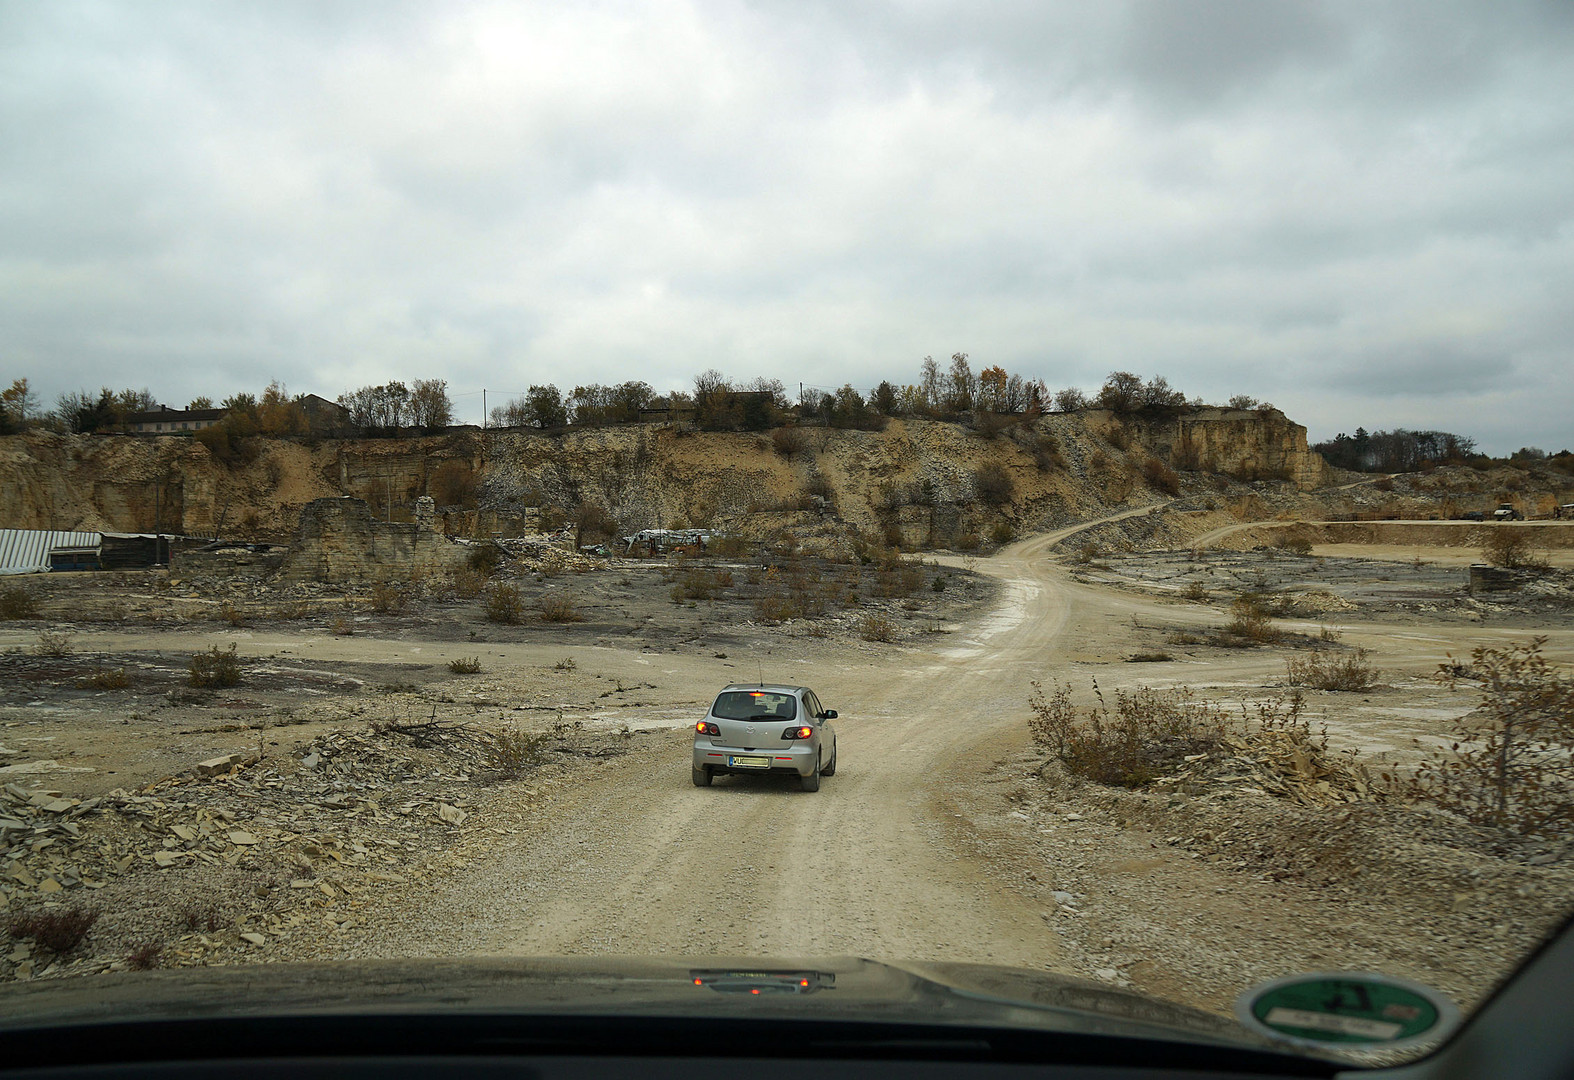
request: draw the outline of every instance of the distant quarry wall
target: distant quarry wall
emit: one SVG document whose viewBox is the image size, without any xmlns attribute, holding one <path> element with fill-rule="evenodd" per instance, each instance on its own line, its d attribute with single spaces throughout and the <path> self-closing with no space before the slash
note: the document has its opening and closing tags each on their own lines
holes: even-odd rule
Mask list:
<svg viewBox="0 0 1574 1080">
<path fill-rule="evenodd" d="M 624 528 L 712 526 L 765 534 L 855 528 L 912 547 L 944 544 L 1009 527 L 1018 533 L 1067 524 L 1181 494 L 1222 489 L 1223 479 L 1279 481 L 1307 491 L 1328 481 L 1323 459 L 1307 450 L 1305 429 L 1272 410 L 1199 409 L 1171 418 L 1120 417 L 1097 409 L 1004 423 L 988 429 L 924 420 L 894 420 L 880 432 L 801 427 L 762 432 L 698 432 L 682 425 L 652 424 L 558 431 L 460 429 L 428 437 L 348 440 L 249 440 L 237 460 L 221 461 L 190 437 L 68 436 L 38 431 L 0 438 L 0 527 L 169 533 L 291 543 L 314 501 L 346 495 L 362 501 L 366 521 L 414 525 L 418 498 L 436 503 L 438 530 L 471 536 L 516 535 L 537 523 L 562 522 L 584 505 L 596 504 Z M 1153 480 L 1160 463 L 1181 473 L 1178 484 Z"/>
</svg>

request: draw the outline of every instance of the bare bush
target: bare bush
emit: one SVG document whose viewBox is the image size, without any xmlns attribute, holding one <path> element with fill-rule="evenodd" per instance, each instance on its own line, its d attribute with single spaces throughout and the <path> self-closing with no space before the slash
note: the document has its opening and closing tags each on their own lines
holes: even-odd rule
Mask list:
<svg viewBox="0 0 1574 1080">
<path fill-rule="evenodd" d="M 1283 636 L 1282 632 L 1269 621 L 1267 610 L 1254 598 L 1241 597 L 1232 604 L 1232 620 L 1224 627 L 1223 632 L 1234 644 L 1247 645 L 1259 645 L 1279 641 Z"/>
<path fill-rule="evenodd" d="M 370 595 L 372 610 L 380 614 L 396 614 L 402 610 L 406 599 L 404 591 L 398 583 L 378 582 L 373 584 Z"/>
<path fill-rule="evenodd" d="M 1113 447 L 1123 452 L 1129 450 L 1132 444 L 1132 438 L 1130 432 L 1123 424 L 1115 423 L 1105 433 L 1105 439 Z"/>
<path fill-rule="evenodd" d="M 88 688 L 102 690 L 114 690 L 125 689 L 131 685 L 131 681 L 124 667 L 115 669 L 101 668 L 87 675 L 83 680 L 83 685 Z"/>
<path fill-rule="evenodd" d="M 75 951 L 97 919 L 97 914 L 78 908 L 24 912 L 13 916 L 8 923 L 9 934 L 15 939 L 30 939 L 39 947 L 57 955 L 62 955 Z"/>
<path fill-rule="evenodd" d="M 975 489 L 980 500 L 989 506 L 1002 506 L 1010 503 L 1015 491 L 1015 484 L 1009 473 L 997 463 L 981 466 L 974 474 Z"/>
<path fill-rule="evenodd" d="M 465 599 L 473 599 L 480 595 L 484 589 L 487 581 L 486 572 L 468 567 L 463 567 L 454 572 L 453 579 L 455 595 Z"/>
<path fill-rule="evenodd" d="M 527 769 L 540 763 L 545 752 L 547 737 L 509 729 L 504 731 L 485 733 L 482 743 L 481 760 L 484 767 L 508 778 L 514 778 Z"/>
<path fill-rule="evenodd" d="M 561 593 L 551 593 L 542 598 L 540 604 L 541 617 L 543 621 L 555 623 L 583 622 L 583 617 L 572 598 Z"/>
<path fill-rule="evenodd" d="M 1015 537 L 1015 531 L 1010 522 L 1000 521 L 993 526 L 990 533 L 990 538 L 996 545 L 1003 545 L 1011 542 Z"/>
<path fill-rule="evenodd" d="M 864 616 L 860 623 L 859 632 L 863 640 L 873 642 L 890 642 L 896 637 L 897 627 L 894 621 L 887 617 L 882 615 L 872 613 Z"/>
<path fill-rule="evenodd" d="M 786 426 L 775 429 L 771 435 L 771 441 L 774 451 L 785 459 L 790 460 L 804 451 L 807 445 L 807 438 L 803 430 L 795 426 Z"/>
<path fill-rule="evenodd" d="M 1036 681 L 1028 703 L 1032 713 L 1028 722 L 1033 741 L 1059 758 L 1072 773 L 1098 783 L 1129 787 L 1146 785 L 1188 756 L 1211 750 L 1222 742 L 1230 727 L 1229 719 L 1216 705 L 1192 699 L 1186 691 L 1165 691 L 1142 687 L 1130 692 L 1118 691 L 1113 712 L 1094 683 L 1098 703 L 1079 717 L 1068 684 L 1056 684 L 1047 696 Z"/>
<path fill-rule="evenodd" d="M 523 616 L 523 604 L 518 588 L 506 583 L 499 583 L 493 586 L 483 602 L 483 612 L 488 620 L 511 625 L 521 623 Z"/>
<path fill-rule="evenodd" d="M 159 965 L 164 947 L 161 943 L 143 943 L 133 947 L 126 957 L 125 962 L 129 969 L 139 971 L 155 969 Z"/>
<path fill-rule="evenodd" d="M 1550 665 L 1541 654 L 1544 636 L 1527 643 L 1474 650 L 1468 668 L 1453 661 L 1441 665 L 1438 677 L 1453 689 L 1468 680 L 1479 684 L 1481 703 L 1458 733 L 1448 752 L 1423 763 L 1410 785 L 1411 793 L 1475 822 L 1523 834 L 1566 836 L 1574 824 L 1574 678 Z"/>
<path fill-rule="evenodd" d="M 1171 495 L 1179 494 L 1181 480 L 1175 470 L 1157 458 L 1151 457 L 1144 464 L 1143 471 L 1145 480 L 1150 487 L 1157 491 Z"/>
<path fill-rule="evenodd" d="M 38 633 L 34 651 L 37 655 L 53 658 L 62 658 L 72 655 L 75 650 L 73 633 L 66 631 L 43 630 Z"/>
<path fill-rule="evenodd" d="M 1526 530 L 1505 525 L 1501 525 L 1491 530 L 1481 550 L 1482 557 L 1495 566 L 1509 569 L 1532 568 L 1538 569 L 1547 567 L 1546 554 L 1536 550 L 1532 544 L 1530 536 Z"/>
<path fill-rule="evenodd" d="M 449 660 L 448 667 L 451 672 L 457 674 L 479 674 L 482 669 L 479 657 L 461 658 Z"/>
<path fill-rule="evenodd" d="M 196 653 L 190 658 L 188 684 L 195 688 L 231 687 L 241 683 L 242 674 L 235 643 L 231 643 L 227 650 L 220 650 L 216 644 L 206 653 Z"/>
<path fill-rule="evenodd" d="M 1376 673 L 1369 662 L 1367 650 L 1358 648 L 1352 653 L 1337 657 L 1330 649 L 1315 649 L 1307 657 L 1293 657 L 1286 660 L 1287 680 L 1291 686 L 1305 686 L 1327 691 L 1359 692 L 1367 690 L 1374 684 Z"/>
<path fill-rule="evenodd" d="M 505 557 L 506 553 L 500 546 L 494 543 L 484 543 L 471 548 L 466 560 L 467 568 L 488 578 L 495 573 Z"/>
</svg>

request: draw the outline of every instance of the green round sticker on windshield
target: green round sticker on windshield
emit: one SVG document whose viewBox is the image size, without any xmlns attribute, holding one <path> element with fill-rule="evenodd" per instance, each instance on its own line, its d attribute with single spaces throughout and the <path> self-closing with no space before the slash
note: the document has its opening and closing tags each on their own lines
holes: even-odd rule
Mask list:
<svg viewBox="0 0 1574 1080">
<path fill-rule="evenodd" d="M 1247 1026 L 1277 1039 L 1307 1043 L 1386 1047 L 1433 1040 L 1454 1026 L 1459 1016 L 1456 1008 L 1441 994 L 1425 986 L 1388 976 L 1362 973 L 1325 973 L 1293 976 L 1263 984 L 1244 993 L 1237 1002 L 1237 1017 Z"/>
</svg>

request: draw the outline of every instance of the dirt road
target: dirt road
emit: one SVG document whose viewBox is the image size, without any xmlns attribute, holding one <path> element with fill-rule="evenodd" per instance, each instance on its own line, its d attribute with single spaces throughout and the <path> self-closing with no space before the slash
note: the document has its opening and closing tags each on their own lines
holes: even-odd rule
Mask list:
<svg viewBox="0 0 1574 1080">
<path fill-rule="evenodd" d="M 1116 658 L 1132 619 L 1177 619 L 1177 608 L 1147 598 L 1077 584 L 1046 555 L 1076 528 L 1027 539 L 975 565 L 1003 585 L 998 609 L 931 652 L 810 665 L 778 658 L 766 677 L 810 684 L 838 711 L 840 769 L 816 794 L 802 794 L 791 779 L 719 778 L 712 788 L 698 790 L 688 781 L 686 732 L 677 732 L 657 750 L 631 754 L 609 764 L 590 782 L 556 791 L 544 804 L 519 804 L 517 829 L 503 830 L 467 855 L 468 867 L 439 884 L 418 909 L 367 913 L 370 935 L 341 956 L 607 953 L 766 956 L 850 954 L 879 959 L 976 961 L 1063 970 L 1070 964 L 1041 900 L 1005 881 L 998 867 L 971 856 L 962 827 L 968 800 L 992 765 L 1024 744 L 1024 704 L 1031 680 L 1066 676 L 1078 662 L 1103 665 Z M 1425 669 L 1472 640 L 1497 636 L 1482 629 L 1420 633 L 1365 627 L 1356 638 L 1386 642 L 1385 656 Z M 1282 657 L 1244 652 L 1206 670 L 1206 681 L 1260 685 L 1282 671 Z M 1173 664 L 1161 672 L 1124 664 L 1099 671 L 1102 683 L 1187 681 L 1200 674 Z M 704 662 L 673 657 L 666 673 L 716 680 Z M 507 804 L 494 809 L 495 820 L 508 821 Z M 717 688 L 695 685 L 697 699 Z"/>
<path fill-rule="evenodd" d="M 767 674 L 812 684 L 837 709 L 840 768 L 815 794 L 802 794 L 791 779 L 720 778 L 707 790 L 689 783 L 685 732 L 657 754 L 632 754 L 609 765 L 592 784 L 557 794 L 548 816 L 518 838 L 505 840 L 447 885 L 421 912 L 407 912 L 387 934 L 366 942 L 366 954 L 443 954 L 699 953 L 717 955 L 854 954 L 873 958 L 966 960 L 1059 969 L 1063 955 L 1036 902 L 1001 888 L 981 866 L 957 857 L 945 792 L 961 790 L 1019 740 L 1026 681 L 1042 671 L 1067 620 L 1066 596 L 1051 580 L 1039 557 L 1052 538 L 1040 536 L 980 565 L 1005 583 L 1005 600 L 994 616 L 917 665 L 856 663 Z"/>
</svg>

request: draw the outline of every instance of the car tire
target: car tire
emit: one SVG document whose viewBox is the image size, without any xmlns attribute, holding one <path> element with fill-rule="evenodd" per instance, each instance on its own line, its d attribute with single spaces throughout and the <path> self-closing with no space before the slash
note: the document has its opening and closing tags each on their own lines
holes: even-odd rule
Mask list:
<svg viewBox="0 0 1574 1080">
<path fill-rule="evenodd" d="M 800 776 L 800 789 L 805 792 L 814 792 L 819 790 L 821 776 L 822 774 L 817 761 L 816 761 L 814 770 L 809 774 Z"/>
<path fill-rule="evenodd" d="M 833 744 L 833 752 L 829 764 L 820 770 L 821 777 L 829 777 L 835 775 L 837 764 L 837 753 L 836 748 Z"/>
<path fill-rule="evenodd" d="M 712 784 L 713 775 L 709 767 L 703 766 L 692 768 L 692 782 L 697 787 L 707 787 Z"/>
</svg>

